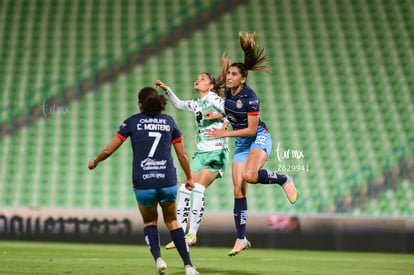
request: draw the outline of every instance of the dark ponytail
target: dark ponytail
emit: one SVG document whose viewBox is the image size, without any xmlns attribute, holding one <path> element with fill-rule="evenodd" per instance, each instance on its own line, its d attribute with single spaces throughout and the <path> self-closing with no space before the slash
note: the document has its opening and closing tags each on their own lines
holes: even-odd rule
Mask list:
<svg viewBox="0 0 414 275">
<path fill-rule="evenodd" d="M 139 91 L 138 96 L 138 102 L 142 104 L 142 113 L 152 117 L 160 115 L 165 109 L 167 102 L 166 98 L 162 95 L 159 95 L 157 91 L 154 88 L 150 87 L 145 87 Z"/>
</svg>

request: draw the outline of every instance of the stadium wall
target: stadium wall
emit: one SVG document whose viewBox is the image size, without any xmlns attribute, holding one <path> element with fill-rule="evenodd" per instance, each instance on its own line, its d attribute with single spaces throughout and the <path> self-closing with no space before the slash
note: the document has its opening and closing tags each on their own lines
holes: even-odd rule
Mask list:
<svg viewBox="0 0 414 275">
<path fill-rule="evenodd" d="M 414 218 L 388 218 L 333 216 L 307 216 L 297 217 L 283 216 L 249 215 L 248 236 L 254 247 L 263 248 L 350 251 L 388 252 L 401 253 L 414 253 Z M 114 243 L 133 244 L 145 244 L 142 231 L 143 225 L 140 217 L 137 211 L 105 211 L 22 209 L 0 209 L 0 240 L 22 240 L 45 241 Z M 235 237 L 232 214 L 220 214 L 206 213 L 198 235 L 198 246 L 232 247 Z M 170 236 L 160 217 L 159 226 L 162 244 L 170 241 Z"/>
</svg>

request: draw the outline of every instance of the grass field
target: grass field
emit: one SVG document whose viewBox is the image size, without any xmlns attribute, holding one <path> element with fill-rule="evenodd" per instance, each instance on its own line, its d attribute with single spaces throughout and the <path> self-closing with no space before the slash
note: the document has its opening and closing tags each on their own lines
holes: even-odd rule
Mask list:
<svg viewBox="0 0 414 275">
<path fill-rule="evenodd" d="M 191 253 L 193 263 L 202 274 L 330 274 L 414 274 L 414 255 L 408 254 L 364 253 L 281 250 L 258 249 L 252 248 L 234 257 L 227 256 L 228 248 L 212 248 L 192 246 Z M 154 274 L 155 270 L 153 261 L 147 247 L 130 245 L 84 244 L 54 243 L 24 242 L 1 241 L 0 246 L 0 274 Z M 183 274 L 184 270 L 180 259 L 176 250 L 166 250 L 162 247 L 162 255 L 168 266 L 168 275 Z"/>
</svg>

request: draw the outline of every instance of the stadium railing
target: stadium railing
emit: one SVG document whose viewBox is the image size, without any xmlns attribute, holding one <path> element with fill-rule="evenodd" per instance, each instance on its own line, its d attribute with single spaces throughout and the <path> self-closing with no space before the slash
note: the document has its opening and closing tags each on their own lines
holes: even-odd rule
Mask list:
<svg viewBox="0 0 414 275">
<path fill-rule="evenodd" d="M 355 172 L 344 177 L 337 185 L 337 191 L 335 197 L 335 213 L 348 212 L 359 206 L 358 204 L 359 196 L 359 188 L 366 188 L 368 191 L 361 196 L 365 196 L 365 201 L 373 198 L 377 188 L 374 184 L 374 180 L 373 167 L 368 164 L 362 167 Z M 414 157 L 414 137 L 412 137 L 404 144 L 394 148 L 386 157 L 383 173 L 384 175 L 382 182 L 380 184 L 381 186 L 377 192 L 384 192 L 396 185 L 404 180 L 410 180 L 408 176 L 414 173 L 407 173 L 407 164 L 408 158 Z M 342 189 L 343 186 L 351 186 L 351 194 L 345 193 Z M 350 197 L 351 201 L 347 201 L 345 200 Z"/>
<path fill-rule="evenodd" d="M 28 96 L 26 96 L 25 108 L 26 110 L 26 121 L 27 125 L 31 125 L 33 121 L 32 110 L 33 106 L 37 106 L 41 105 L 42 112 L 44 115 L 45 110 L 48 106 L 48 100 L 50 99 L 50 95 L 58 95 L 58 98 L 63 105 L 64 100 L 65 86 L 65 81 L 62 79 L 57 79 L 48 83 L 41 87 L 30 92 Z"/>
<path fill-rule="evenodd" d="M 385 180 L 385 186 L 388 190 L 391 186 L 391 173 L 392 165 L 396 160 L 400 160 L 398 164 L 400 168 L 400 178 L 402 179 L 406 179 L 406 165 L 404 165 L 405 161 L 407 157 L 407 153 L 410 154 L 410 150 L 414 150 L 414 137 L 410 139 L 409 139 L 407 143 L 403 145 L 397 147 L 393 149 L 391 153 L 387 156 L 386 161 L 386 166 L 385 171 L 386 175 Z"/>
<path fill-rule="evenodd" d="M 76 70 L 77 90 L 77 98 L 79 99 L 86 89 L 90 89 L 96 92 L 98 90 L 100 83 L 108 81 L 113 81 L 114 77 L 114 60 L 113 53 L 111 52 L 95 58 L 86 64 L 80 67 Z M 106 68 L 102 69 L 99 68 Z"/>
<path fill-rule="evenodd" d="M 0 108 L 1 120 L 7 127 L 4 128 L 3 131 L 8 133 L 11 135 L 15 134 L 14 133 L 14 119 L 15 121 L 14 106 L 12 104 L 6 105 Z M 1 134 L 2 130 L 0 127 L 0 132 Z"/>
</svg>

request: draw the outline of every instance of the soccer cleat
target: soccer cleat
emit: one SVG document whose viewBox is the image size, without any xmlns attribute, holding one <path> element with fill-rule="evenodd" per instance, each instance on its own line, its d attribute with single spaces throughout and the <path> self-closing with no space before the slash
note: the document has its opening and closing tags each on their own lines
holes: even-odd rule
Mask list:
<svg viewBox="0 0 414 275">
<path fill-rule="evenodd" d="M 173 241 L 169 242 L 165 247 L 167 249 L 172 249 L 176 248 L 176 247 Z"/>
<path fill-rule="evenodd" d="M 185 274 L 188 275 L 200 275 L 200 274 L 193 266 L 187 265 L 185 267 Z"/>
<path fill-rule="evenodd" d="M 241 252 L 243 250 L 247 249 L 251 247 L 251 243 L 245 238 L 243 239 L 237 239 L 233 248 L 228 254 L 228 256 L 234 256 Z"/>
<path fill-rule="evenodd" d="M 197 242 L 197 238 L 195 234 L 188 233 L 187 235 L 186 233 L 186 239 L 188 246 L 192 246 L 193 245 Z"/>
<path fill-rule="evenodd" d="M 156 264 L 156 274 L 159 275 L 167 275 L 167 265 L 164 260 L 160 257 L 158 259 L 157 257 Z"/>
<path fill-rule="evenodd" d="M 294 204 L 296 202 L 297 198 L 297 191 L 295 186 L 293 182 L 293 180 L 291 176 L 287 176 L 287 180 L 282 186 L 287 197 L 290 203 Z"/>
<path fill-rule="evenodd" d="M 197 238 L 195 234 L 188 233 L 187 235 L 186 233 L 186 242 L 188 246 L 192 246 L 193 245 L 197 242 Z M 176 247 L 173 241 L 171 241 L 164 247 L 167 249 L 172 249 L 176 248 Z"/>
</svg>

